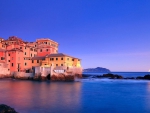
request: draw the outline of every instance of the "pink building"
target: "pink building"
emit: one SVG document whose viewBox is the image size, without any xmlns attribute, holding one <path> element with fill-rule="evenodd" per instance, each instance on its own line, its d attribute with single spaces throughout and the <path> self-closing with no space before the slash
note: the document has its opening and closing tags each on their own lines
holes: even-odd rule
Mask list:
<svg viewBox="0 0 150 113">
<path fill-rule="evenodd" d="M 26 42 L 19 38 L 15 36 L 11 36 L 6 40 L 2 38 L 0 38 L 0 62 L 1 62 L 7 65 L 9 71 L 10 70 L 12 72 L 19 71 L 17 72 L 31 70 L 32 68 L 32 57 L 39 56 L 45 56 L 52 53 L 57 53 L 58 51 L 58 43 L 54 41 L 47 38 L 38 39 L 34 42 Z"/>
</svg>

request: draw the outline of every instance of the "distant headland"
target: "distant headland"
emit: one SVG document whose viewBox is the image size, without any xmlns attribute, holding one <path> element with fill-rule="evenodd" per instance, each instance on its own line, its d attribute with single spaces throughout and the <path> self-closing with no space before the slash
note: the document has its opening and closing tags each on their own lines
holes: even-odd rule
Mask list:
<svg viewBox="0 0 150 113">
<path fill-rule="evenodd" d="M 97 67 L 95 68 L 88 68 L 83 70 L 83 72 L 111 72 L 109 69 L 101 67 Z"/>
</svg>

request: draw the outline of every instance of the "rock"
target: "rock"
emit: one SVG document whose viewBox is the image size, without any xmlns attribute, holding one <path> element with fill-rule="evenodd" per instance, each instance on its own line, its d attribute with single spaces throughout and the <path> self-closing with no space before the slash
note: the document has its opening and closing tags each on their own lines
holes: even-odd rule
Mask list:
<svg viewBox="0 0 150 113">
<path fill-rule="evenodd" d="M 117 79 L 123 79 L 123 77 L 119 75 L 118 74 Z"/>
<path fill-rule="evenodd" d="M 57 76 L 56 75 L 52 75 L 51 78 L 52 81 L 74 81 L 75 77 L 76 76 L 71 75 L 67 75 L 61 74 Z"/>
<path fill-rule="evenodd" d="M 104 77 L 114 77 L 114 74 L 109 73 L 107 74 L 103 74 Z"/>
<path fill-rule="evenodd" d="M 75 77 L 80 78 L 82 78 L 82 74 L 75 74 Z"/>
<path fill-rule="evenodd" d="M 144 77 L 139 76 L 137 77 L 135 78 L 137 79 L 144 79 Z"/>
<path fill-rule="evenodd" d="M 145 74 L 144 79 L 150 80 L 150 75 L 148 75 L 150 74 L 146 75 Z"/>
<path fill-rule="evenodd" d="M 9 106 L 2 104 L 0 106 L 0 113 L 17 113 L 14 109 Z"/>
<path fill-rule="evenodd" d="M 123 76 L 119 75 L 115 75 L 110 73 L 106 74 L 103 74 L 103 77 L 109 77 L 111 79 L 123 79 Z"/>
</svg>

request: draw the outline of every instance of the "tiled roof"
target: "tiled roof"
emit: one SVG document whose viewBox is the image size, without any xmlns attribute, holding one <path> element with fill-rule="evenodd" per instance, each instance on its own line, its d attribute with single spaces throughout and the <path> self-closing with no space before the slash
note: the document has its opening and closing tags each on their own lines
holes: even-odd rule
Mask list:
<svg viewBox="0 0 150 113">
<path fill-rule="evenodd" d="M 37 56 L 36 57 L 32 57 L 31 60 L 44 60 L 45 58 L 45 56 L 41 57 Z"/>
<path fill-rule="evenodd" d="M 69 57 L 74 58 L 76 57 L 72 57 L 72 56 L 61 53 L 58 53 L 54 54 L 50 54 L 45 57 L 62 57 L 66 56 Z M 78 59 L 77 57 L 76 59 Z"/>
</svg>

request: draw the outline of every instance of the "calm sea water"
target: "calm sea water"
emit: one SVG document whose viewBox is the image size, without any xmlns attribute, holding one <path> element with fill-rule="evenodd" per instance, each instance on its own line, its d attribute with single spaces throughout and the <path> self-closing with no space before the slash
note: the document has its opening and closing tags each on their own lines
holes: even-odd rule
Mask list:
<svg viewBox="0 0 150 113">
<path fill-rule="evenodd" d="M 132 77 L 143 76 L 149 74 L 150 74 L 150 72 L 109 72 L 113 74 L 122 75 L 124 77 Z M 83 74 L 95 75 L 99 75 L 108 74 L 106 73 L 94 73 L 84 72 Z"/>
<path fill-rule="evenodd" d="M 0 104 L 6 104 L 14 108 L 20 113 L 150 113 L 150 81 L 146 80 L 123 80 L 101 79 L 80 79 L 73 82 L 42 82 L 17 80 L 5 79 L 7 80 L 2 79 L 0 82 Z"/>
</svg>

